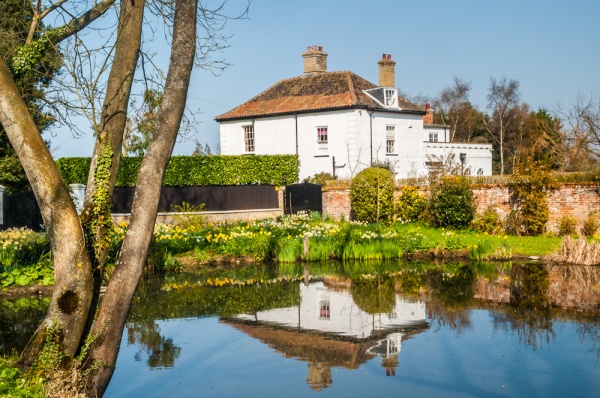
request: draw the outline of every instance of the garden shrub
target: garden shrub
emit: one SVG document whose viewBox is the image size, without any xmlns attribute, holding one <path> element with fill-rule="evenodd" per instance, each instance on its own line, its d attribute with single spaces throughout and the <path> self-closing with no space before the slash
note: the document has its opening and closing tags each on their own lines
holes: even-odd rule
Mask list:
<svg viewBox="0 0 600 398">
<path fill-rule="evenodd" d="M 542 234 L 549 219 L 549 209 L 546 201 L 547 191 L 553 188 L 553 186 L 548 166 L 545 162 L 534 160 L 531 155 L 520 156 L 516 163 L 508 184 L 511 193 L 511 197 L 515 211 L 519 214 L 520 220 L 520 225 L 516 225 L 515 232 L 518 235 L 537 235 Z"/>
<path fill-rule="evenodd" d="M 481 233 L 496 234 L 500 234 L 503 232 L 502 221 L 495 207 L 490 205 L 482 214 L 476 216 L 471 225 L 473 229 Z"/>
<path fill-rule="evenodd" d="M 441 179 L 439 183 L 432 187 L 428 208 L 430 214 L 432 225 L 440 227 L 446 227 L 458 229 L 468 227 L 473 219 L 476 211 L 473 193 L 467 181 L 464 177 L 449 176 Z"/>
<path fill-rule="evenodd" d="M 394 175 L 395 174 L 395 170 L 396 162 L 393 162 L 389 159 L 384 159 L 386 160 L 382 161 L 377 160 L 372 163 L 372 167 L 375 167 L 385 169 L 389 171 Z"/>
<path fill-rule="evenodd" d="M 171 207 L 176 214 L 174 216 L 177 222 L 177 224 L 183 228 L 195 228 L 204 225 L 206 222 L 206 218 L 204 214 L 199 214 L 204 210 L 205 206 L 204 202 L 198 205 L 192 205 L 184 201 L 179 205 L 171 205 Z"/>
<path fill-rule="evenodd" d="M 588 214 L 588 215 L 582 226 L 581 230 L 581 234 L 587 237 L 593 237 L 596 233 L 598 229 L 599 227 L 600 229 L 600 223 L 597 216 L 592 212 Z"/>
<path fill-rule="evenodd" d="M 576 234 L 577 226 L 577 221 L 574 217 L 565 215 L 559 220 L 558 226 L 558 230 L 559 236 L 563 236 L 572 235 Z"/>
<path fill-rule="evenodd" d="M 356 220 L 366 222 L 386 222 L 391 221 L 393 214 L 393 199 L 394 181 L 391 171 L 373 166 L 362 171 L 352 180 L 350 190 L 350 196 L 352 212 Z"/>
<path fill-rule="evenodd" d="M 15 266 L 19 266 L 33 264 L 37 263 L 46 253 L 50 252 L 50 243 L 46 234 L 41 233 L 37 233 L 31 230 L 24 228 L 11 228 L 0 233 L 0 271 Z"/>
<path fill-rule="evenodd" d="M 327 182 L 330 181 L 337 180 L 337 176 L 334 177 L 331 173 L 325 172 L 320 172 L 322 173 L 318 173 L 311 177 L 305 178 L 304 182 L 321 185 L 323 186 L 327 185 Z"/>
<path fill-rule="evenodd" d="M 417 187 L 407 186 L 403 187 L 398 199 L 396 207 L 396 219 L 401 222 L 404 223 L 414 222 L 420 219 L 427 206 L 427 200 L 424 195 L 419 194 Z"/>
<path fill-rule="evenodd" d="M 513 235 L 522 235 L 522 224 L 523 226 L 522 218 L 520 212 L 516 211 L 517 210 L 512 209 L 506 217 L 503 223 L 503 228 L 506 234 Z"/>
</svg>

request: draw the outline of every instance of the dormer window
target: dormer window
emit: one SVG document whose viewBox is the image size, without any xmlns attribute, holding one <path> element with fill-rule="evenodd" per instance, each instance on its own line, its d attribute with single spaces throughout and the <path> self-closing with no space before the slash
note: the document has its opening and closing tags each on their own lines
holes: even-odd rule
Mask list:
<svg viewBox="0 0 600 398">
<path fill-rule="evenodd" d="M 393 108 L 400 109 L 398 105 L 398 94 L 396 89 L 392 87 L 378 87 L 370 90 L 365 90 L 365 92 L 379 103 L 386 108 Z"/>
<path fill-rule="evenodd" d="M 385 106 L 388 107 L 397 107 L 397 91 L 394 89 L 385 88 L 387 89 L 384 89 L 385 95 Z"/>
</svg>

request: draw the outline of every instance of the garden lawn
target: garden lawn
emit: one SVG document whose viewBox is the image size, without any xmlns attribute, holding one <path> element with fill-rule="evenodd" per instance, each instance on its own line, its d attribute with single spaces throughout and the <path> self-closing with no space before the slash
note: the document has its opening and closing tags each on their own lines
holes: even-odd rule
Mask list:
<svg viewBox="0 0 600 398">
<path fill-rule="evenodd" d="M 469 248 L 484 242 L 489 242 L 493 245 L 499 245 L 506 243 L 511 249 L 513 255 L 522 256 L 542 256 L 556 252 L 560 247 L 562 238 L 558 236 L 550 236 L 546 235 L 536 236 L 493 235 L 478 233 L 470 229 L 457 231 L 426 227 L 415 224 L 406 224 L 396 228 L 399 233 L 405 233 L 409 234 L 417 231 L 424 235 L 433 242 L 443 243 L 448 240 L 448 236 L 456 236 L 460 243 Z"/>
</svg>

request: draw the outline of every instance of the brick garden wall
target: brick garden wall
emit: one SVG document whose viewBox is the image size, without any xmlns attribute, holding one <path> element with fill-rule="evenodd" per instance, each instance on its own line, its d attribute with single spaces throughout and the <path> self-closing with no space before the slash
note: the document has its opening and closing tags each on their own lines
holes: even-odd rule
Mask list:
<svg viewBox="0 0 600 398">
<path fill-rule="evenodd" d="M 548 266 L 550 284 L 546 293 L 548 301 L 554 305 L 562 308 L 591 311 L 596 310 L 600 305 L 600 292 L 598 288 L 598 282 L 600 282 L 600 268 L 596 266 L 563 267 L 565 266 Z M 501 274 L 496 280 L 489 280 L 481 276 L 476 281 L 474 298 L 488 302 L 497 303 L 510 303 L 514 293 L 515 286 L 511 279 Z"/>
<path fill-rule="evenodd" d="M 564 215 L 575 217 L 580 226 L 591 211 L 600 213 L 600 186 L 588 184 L 565 184 L 549 193 L 547 201 L 550 212 L 547 230 L 556 231 L 558 222 Z M 509 190 L 506 186 L 491 185 L 477 187 L 473 189 L 478 212 L 482 212 L 490 206 L 495 206 L 499 214 L 504 218 L 510 211 L 511 207 Z M 344 218 L 350 219 L 351 210 L 349 194 L 349 189 L 342 187 L 323 187 L 323 214 L 336 219 Z M 395 196 L 399 195 L 401 187 L 396 189 Z M 428 189 L 422 188 L 420 192 L 426 194 Z"/>
</svg>

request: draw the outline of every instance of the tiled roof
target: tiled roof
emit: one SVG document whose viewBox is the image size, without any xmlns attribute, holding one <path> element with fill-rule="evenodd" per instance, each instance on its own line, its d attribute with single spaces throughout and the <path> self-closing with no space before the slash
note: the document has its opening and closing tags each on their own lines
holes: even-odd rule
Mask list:
<svg viewBox="0 0 600 398">
<path fill-rule="evenodd" d="M 217 121 L 254 117 L 269 116 L 299 112 L 316 111 L 328 109 L 360 107 L 367 107 L 375 109 L 387 110 L 363 91 L 378 87 L 350 71 L 341 72 L 324 72 L 308 74 L 280 81 L 255 97 L 228 112 L 216 117 Z M 410 102 L 398 96 L 398 105 L 403 110 L 397 112 L 425 112 L 424 108 Z"/>
</svg>

